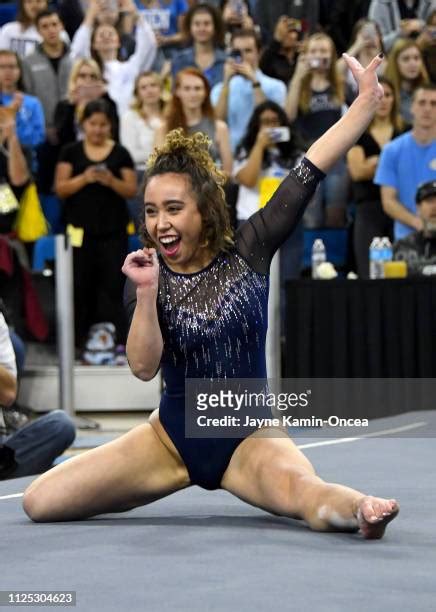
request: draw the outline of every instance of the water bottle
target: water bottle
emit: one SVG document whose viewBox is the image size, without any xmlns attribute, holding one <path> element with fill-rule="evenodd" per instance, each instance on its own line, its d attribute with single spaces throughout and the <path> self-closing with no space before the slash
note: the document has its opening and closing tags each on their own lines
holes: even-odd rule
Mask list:
<svg viewBox="0 0 436 612">
<path fill-rule="evenodd" d="M 326 261 L 326 252 L 324 244 L 322 239 L 316 239 L 313 244 L 312 249 L 311 263 L 312 265 L 312 278 L 315 279 L 319 278 L 317 270 L 318 266 Z"/>
<path fill-rule="evenodd" d="M 386 262 L 392 261 L 393 255 L 393 248 L 391 243 L 389 237 L 385 236 L 382 239 L 382 248 L 383 254 L 382 258 L 383 264 Z"/>
<path fill-rule="evenodd" d="M 382 259 L 383 255 L 382 244 L 382 239 L 379 237 L 374 237 L 370 245 L 369 252 L 369 273 L 370 279 L 378 279 L 383 278 L 383 263 Z"/>
</svg>

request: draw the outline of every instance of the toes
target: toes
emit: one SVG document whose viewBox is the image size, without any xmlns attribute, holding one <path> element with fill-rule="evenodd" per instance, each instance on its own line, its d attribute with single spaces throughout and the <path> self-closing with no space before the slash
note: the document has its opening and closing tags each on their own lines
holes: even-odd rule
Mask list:
<svg viewBox="0 0 436 612">
<path fill-rule="evenodd" d="M 371 522 L 377 521 L 377 517 L 375 507 L 374 509 L 374 504 L 373 499 L 365 499 L 362 504 L 361 509 L 363 516 L 363 517 L 366 521 Z"/>
</svg>

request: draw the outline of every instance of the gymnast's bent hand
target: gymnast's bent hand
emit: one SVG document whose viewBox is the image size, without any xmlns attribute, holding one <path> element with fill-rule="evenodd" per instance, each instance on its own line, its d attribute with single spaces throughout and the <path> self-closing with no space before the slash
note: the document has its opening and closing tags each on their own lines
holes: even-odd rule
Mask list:
<svg viewBox="0 0 436 612">
<path fill-rule="evenodd" d="M 137 287 L 151 290 L 157 292 L 159 277 L 159 265 L 156 250 L 153 248 L 145 248 L 130 253 L 126 258 L 122 270 L 125 275 L 134 282 Z"/>
<path fill-rule="evenodd" d="M 383 87 L 378 83 L 377 70 L 383 60 L 383 54 L 376 55 L 366 68 L 363 68 L 356 58 L 343 54 L 344 59 L 358 85 L 359 93 L 357 97 L 343 117 L 321 136 L 309 149 L 306 156 L 312 163 L 325 173 L 340 159 L 347 153 L 367 128 L 373 117 L 380 100 L 383 96 Z"/>
</svg>

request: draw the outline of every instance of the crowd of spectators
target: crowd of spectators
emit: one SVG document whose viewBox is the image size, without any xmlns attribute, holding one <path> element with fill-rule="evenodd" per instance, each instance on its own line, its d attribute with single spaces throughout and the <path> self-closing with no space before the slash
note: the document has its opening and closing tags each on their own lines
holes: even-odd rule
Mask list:
<svg viewBox="0 0 436 612">
<path fill-rule="evenodd" d="M 365 0 L 350 2 L 327 0 L 233 0 L 198 2 L 191 0 L 17 0 L 16 20 L 4 24 L 0 30 L 0 177 L 19 198 L 28 183 L 35 181 L 41 198 L 57 196 L 63 222 L 74 234 L 77 343 L 84 343 L 88 328 L 100 320 L 115 324 L 117 343 L 125 343 L 125 327 L 117 304 L 121 291 L 120 263 L 126 251 L 129 214 L 138 230 L 141 213 L 139 186 L 147 158 L 170 129 L 181 127 L 188 133 L 203 131 L 211 138 L 211 153 L 228 177 L 229 204 L 234 206 L 235 224 L 242 222 L 259 207 L 265 178 L 279 179 L 317 138 L 339 120 L 356 95 L 356 86 L 341 56 L 345 50 L 366 66 L 378 52 L 386 55 L 379 72 L 385 96 L 367 132 L 322 182 L 292 239 L 282 249 L 282 280 L 300 276 L 304 229 L 348 228 L 359 277 L 368 277 L 368 248 L 374 235 L 388 235 L 397 240 L 423 228 L 422 216 L 417 213 L 415 195 L 419 184 L 436 180 L 436 0 Z M 2 220 L 2 236 L 13 237 L 13 225 Z M 85 278 L 98 278 L 98 282 L 85 282 Z M 93 264 L 93 274 L 83 271 Z"/>
</svg>

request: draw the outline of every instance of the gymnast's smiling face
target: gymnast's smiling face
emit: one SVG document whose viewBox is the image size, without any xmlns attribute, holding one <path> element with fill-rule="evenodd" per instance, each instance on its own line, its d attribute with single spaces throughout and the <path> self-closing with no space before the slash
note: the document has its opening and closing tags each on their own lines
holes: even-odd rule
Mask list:
<svg viewBox="0 0 436 612">
<path fill-rule="evenodd" d="M 175 173 L 166 173 L 151 177 L 147 184 L 144 195 L 145 219 L 145 227 L 148 235 L 163 258 L 165 262 L 173 271 L 181 273 L 194 273 L 204 268 L 210 261 L 212 257 L 202 238 L 202 230 L 203 224 L 196 197 L 192 190 L 191 182 L 188 175 Z"/>
</svg>

